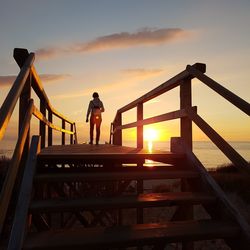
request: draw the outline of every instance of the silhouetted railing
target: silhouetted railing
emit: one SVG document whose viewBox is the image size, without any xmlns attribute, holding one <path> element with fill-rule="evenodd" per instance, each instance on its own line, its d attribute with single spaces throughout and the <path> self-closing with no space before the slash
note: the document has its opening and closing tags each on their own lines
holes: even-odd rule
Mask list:
<svg viewBox="0 0 250 250">
<path fill-rule="evenodd" d="M 117 145 L 122 145 L 122 129 L 137 127 L 137 148 L 143 148 L 143 126 L 146 125 L 176 119 L 180 119 L 180 136 L 192 152 L 192 145 L 193 141 L 192 136 L 192 122 L 194 122 L 208 137 L 224 154 L 234 165 L 240 169 L 250 173 L 250 167 L 248 162 L 222 138 L 218 133 L 197 114 L 197 108 L 192 106 L 192 101 L 191 97 L 192 89 L 192 79 L 196 78 L 209 87 L 242 111 L 249 116 L 250 114 L 250 104 L 222 86 L 218 83 L 204 74 L 206 70 L 206 64 L 197 63 L 191 66 L 189 64 L 184 71 L 145 94 L 139 98 L 119 109 L 111 126 L 110 143 Z M 180 88 L 180 109 L 175 111 L 145 119 L 143 119 L 143 104 L 152 99 L 179 86 Z M 137 121 L 126 124 L 122 124 L 122 114 L 134 108 L 137 108 Z"/>
<path fill-rule="evenodd" d="M 13 190 L 19 171 L 22 171 L 29 152 L 30 138 L 30 123 L 32 114 L 40 120 L 40 126 L 41 148 L 45 147 L 46 141 L 46 125 L 48 129 L 47 138 L 47 145 L 49 146 L 53 144 L 53 136 L 52 129 L 62 132 L 61 144 L 65 144 L 65 133 L 70 136 L 69 144 L 77 143 L 76 124 L 61 114 L 53 108 L 44 90 L 40 79 L 35 70 L 33 64 L 35 57 L 34 53 L 30 53 L 25 49 L 14 49 L 14 57 L 20 68 L 20 71 L 0 110 L 0 139 L 2 139 L 18 100 L 19 98 L 19 119 L 18 138 L 11 161 L 6 174 L 0 196 L 0 236 L 2 231 L 6 215 Z M 31 87 L 33 89 L 40 100 L 40 110 L 36 107 L 35 107 L 33 99 L 31 99 Z M 62 128 L 53 124 L 53 116 L 55 116 L 62 120 Z M 70 130 L 65 130 L 65 125 L 67 122 L 70 126 Z M 48 113 L 48 118 L 46 118 L 46 113 Z"/>
</svg>

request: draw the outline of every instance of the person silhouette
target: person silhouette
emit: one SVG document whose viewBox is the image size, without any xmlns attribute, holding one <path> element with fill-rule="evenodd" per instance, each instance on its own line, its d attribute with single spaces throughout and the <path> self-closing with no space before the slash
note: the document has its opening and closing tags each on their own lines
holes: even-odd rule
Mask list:
<svg viewBox="0 0 250 250">
<path fill-rule="evenodd" d="M 104 106 L 102 102 L 99 98 L 99 94 L 96 92 L 94 92 L 92 96 L 93 98 L 94 99 L 90 101 L 89 104 L 87 112 L 86 121 L 87 123 L 89 120 L 89 114 L 90 116 L 90 140 L 89 144 L 93 144 L 93 138 L 94 130 L 94 126 L 96 126 L 96 145 L 100 144 L 99 143 L 100 135 L 100 129 L 102 120 L 102 116 L 101 113 L 105 111 Z"/>
</svg>

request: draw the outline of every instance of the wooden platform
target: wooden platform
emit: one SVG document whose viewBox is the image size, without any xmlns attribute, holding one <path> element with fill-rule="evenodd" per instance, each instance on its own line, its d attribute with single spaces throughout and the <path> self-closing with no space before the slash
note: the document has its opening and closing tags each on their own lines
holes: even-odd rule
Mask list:
<svg viewBox="0 0 250 250">
<path fill-rule="evenodd" d="M 125 163 L 134 162 L 146 159 L 153 160 L 161 162 L 169 162 L 181 159 L 185 156 L 180 154 L 176 154 L 166 151 L 154 150 L 150 152 L 146 149 L 139 149 L 131 147 L 121 146 L 106 144 L 97 145 L 81 144 L 74 144 L 72 145 L 58 145 L 52 146 L 42 149 L 38 157 L 41 160 L 48 160 L 52 161 L 55 160 L 68 161 L 72 160 L 91 161 L 99 162 L 112 161 L 118 161 Z"/>
</svg>

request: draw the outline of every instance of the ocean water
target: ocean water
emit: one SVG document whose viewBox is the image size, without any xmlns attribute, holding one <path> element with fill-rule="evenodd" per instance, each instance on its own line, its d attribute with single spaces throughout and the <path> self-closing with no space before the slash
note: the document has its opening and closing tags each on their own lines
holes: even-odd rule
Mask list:
<svg viewBox="0 0 250 250">
<path fill-rule="evenodd" d="M 227 164 L 231 162 L 230 161 L 213 143 L 206 141 L 195 141 L 193 144 L 193 150 L 196 155 L 206 168 L 215 168 L 221 165 Z M 248 161 L 250 161 L 250 141 L 246 141 L 244 142 L 229 142 L 229 143 L 242 157 Z M 169 151 L 170 149 L 170 142 L 153 142 L 152 147 L 153 145 L 153 149 Z M 0 157 L 5 156 L 10 158 L 12 156 L 13 150 L 11 149 L 0 149 Z M 127 142 L 123 145 L 130 146 L 135 146 L 135 142 Z M 144 147 L 146 148 L 147 147 L 147 143 L 145 143 Z"/>
<path fill-rule="evenodd" d="M 212 142 L 208 141 L 194 141 L 193 144 L 193 151 L 206 168 L 215 168 L 222 165 L 230 163 L 230 161 Z M 235 142 L 229 142 L 229 143 L 245 160 L 250 161 L 250 141 L 243 141 L 239 142 L 233 141 Z M 160 150 L 164 150 L 169 151 L 170 149 L 170 142 L 153 142 L 153 149 Z M 127 142 L 127 146 L 134 146 L 134 143 L 130 142 Z M 145 143 L 144 147 L 146 148 L 147 144 Z"/>
</svg>

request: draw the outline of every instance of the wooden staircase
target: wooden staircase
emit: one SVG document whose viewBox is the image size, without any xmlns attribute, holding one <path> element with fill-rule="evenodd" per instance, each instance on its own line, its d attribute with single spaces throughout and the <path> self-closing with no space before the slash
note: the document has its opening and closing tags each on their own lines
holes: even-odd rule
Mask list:
<svg viewBox="0 0 250 250">
<path fill-rule="evenodd" d="M 0 248 L 9 250 L 18 249 L 104 249 L 136 249 L 140 250 L 153 249 L 162 250 L 171 248 L 187 250 L 196 249 L 198 241 L 220 239 L 232 249 L 247 250 L 250 244 L 250 228 L 247 222 L 238 211 L 192 151 L 192 122 L 196 124 L 208 137 L 232 162 L 241 171 L 249 175 L 250 171 L 249 163 L 243 158 L 214 130 L 197 114 L 197 107 L 191 107 L 191 79 L 197 78 L 249 116 L 250 112 L 250 104 L 246 102 L 204 74 L 206 68 L 204 64 L 188 65 L 185 70 L 156 88 L 118 110 L 110 129 L 110 144 L 95 146 L 78 144 L 75 124 L 52 107 L 33 65 L 34 54 L 24 49 L 14 49 L 14 57 L 21 69 L 0 111 L 0 139 L 2 138 L 18 99 L 20 99 L 19 134 L 14 153 L 4 181 L 0 196 Z M 180 119 L 180 137 L 171 138 L 171 152 L 161 151 L 149 152 L 143 148 L 143 126 L 174 119 Z M 180 109 L 143 120 L 143 105 L 142 104 L 176 87 L 180 87 Z M 122 129 L 137 128 L 137 148 L 122 147 Z M 132 108 L 137 108 L 137 121 L 122 125 L 122 114 Z M 39 136 L 34 135 L 30 141 L 30 122 L 32 115 L 39 119 Z M 53 129 L 61 132 L 61 146 L 53 145 Z M 40 100 L 40 111 L 35 105 L 31 97 L 31 87 Z M 161 163 L 147 168 L 144 163 L 148 159 Z M 53 115 L 62 120 L 61 128 L 53 123 Z M 69 135 L 69 145 L 66 145 L 66 135 Z M 159 186 L 158 190 L 152 187 L 152 183 Z"/>
<path fill-rule="evenodd" d="M 240 228 L 235 221 L 224 217 L 215 218 L 207 212 L 203 218 L 195 219 L 190 211 L 195 206 L 202 206 L 207 211 L 212 208 L 220 209 L 216 195 L 212 192 L 208 192 L 202 183 L 199 171 L 190 165 L 183 155 L 179 155 L 178 160 L 174 163 L 156 167 L 132 166 L 118 166 L 116 160 L 111 161 L 101 168 L 91 168 L 82 167 L 83 163 L 78 166 L 73 160 L 65 161 L 60 165 L 61 159 L 58 159 L 59 164 L 55 166 L 55 158 L 52 165 L 44 164 L 44 156 L 40 158 L 38 153 L 36 166 L 37 172 L 34 177 L 33 196 L 29 206 L 29 215 L 34 219 L 29 225 L 29 229 L 24 240 L 23 249 L 105 249 L 152 246 L 156 249 L 165 249 L 166 245 L 171 243 L 187 245 L 188 242 L 215 239 L 224 239 L 229 241 L 240 236 Z M 175 180 L 175 190 L 169 190 L 156 193 L 151 190 L 144 191 L 144 188 L 140 189 L 140 182 L 145 182 L 154 180 L 159 185 L 167 185 L 171 181 Z M 155 208 L 159 209 L 158 213 L 162 213 L 160 208 L 171 207 L 173 214 L 165 221 L 161 218 L 150 221 L 146 214 L 155 213 Z M 95 164 L 97 156 L 93 154 L 92 163 Z M 191 190 L 195 185 L 199 185 L 199 189 Z M 168 153 L 164 162 L 168 162 Z M 131 182 L 134 186 L 131 191 Z M 132 219 L 134 223 L 128 222 Z M 88 157 L 88 162 L 92 161 Z M 168 213 L 163 209 L 163 213 Z"/>
</svg>

